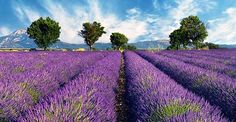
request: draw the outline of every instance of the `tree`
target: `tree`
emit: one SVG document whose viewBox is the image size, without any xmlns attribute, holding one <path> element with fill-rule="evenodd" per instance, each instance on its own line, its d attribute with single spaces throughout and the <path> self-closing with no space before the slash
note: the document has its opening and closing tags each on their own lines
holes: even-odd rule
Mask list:
<svg viewBox="0 0 236 122">
<path fill-rule="evenodd" d="M 132 45 L 127 45 L 127 48 L 125 49 L 130 50 L 136 50 L 137 49 L 136 46 Z"/>
<path fill-rule="evenodd" d="M 45 50 L 51 45 L 57 42 L 60 35 L 60 31 L 61 27 L 60 27 L 58 22 L 56 22 L 50 18 L 48 17 L 45 19 L 41 17 L 39 19 L 33 22 L 32 23 L 28 29 L 27 27 L 27 32 L 30 38 L 33 39 L 34 39 L 34 41 L 39 48 L 43 48 Z"/>
<path fill-rule="evenodd" d="M 213 43 L 207 42 L 204 44 L 210 49 L 219 49 L 221 47 L 218 45 Z"/>
<path fill-rule="evenodd" d="M 186 37 L 186 34 L 180 29 L 176 29 L 178 30 L 174 30 L 169 36 L 170 40 L 170 44 L 172 44 L 166 49 L 173 50 L 179 50 L 181 47 L 182 45 L 186 50 L 187 48 L 188 43 L 189 45 L 189 41 Z"/>
<path fill-rule="evenodd" d="M 180 24 L 181 24 L 180 30 L 181 29 L 183 33 L 183 34 L 187 35 L 185 36 L 187 41 L 189 42 L 187 43 L 192 43 L 196 48 L 197 49 L 201 46 L 204 41 L 204 40 L 208 35 L 205 25 L 197 16 L 190 16 L 188 17 L 183 19 Z"/>
<path fill-rule="evenodd" d="M 112 44 L 112 48 L 117 50 L 120 49 L 121 46 L 125 46 L 127 44 L 128 40 L 128 39 L 124 34 L 118 33 L 112 33 L 112 36 L 111 34 L 110 39 Z"/>
<path fill-rule="evenodd" d="M 136 46 L 128 44 L 125 44 L 121 46 L 120 49 L 121 50 L 136 50 L 137 49 Z"/>
<path fill-rule="evenodd" d="M 175 30 L 169 35 L 170 39 L 170 43 L 171 45 L 166 49 L 172 49 L 177 50 L 181 48 L 182 45 L 186 50 L 188 45 L 193 44 L 196 48 L 196 49 L 200 48 L 203 44 L 205 38 L 208 36 L 206 28 L 203 22 L 201 22 L 199 18 L 196 16 L 190 16 L 188 17 L 183 19 L 180 24 L 181 24 L 180 28 L 176 30 Z"/>
<path fill-rule="evenodd" d="M 85 43 L 88 45 L 90 50 L 94 49 L 93 48 L 93 44 L 99 39 L 99 37 L 103 36 L 101 35 L 107 33 L 104 31 L 104 27 L 102 27 L 100 23 L 95 22 L 91 23 L 87 22 L 88 23 L 84 23 L 83 26 L 83 30 L 80 31 L 78 35 L 84 38 Z"/>
<path fill-rule="evenodd" d="M 181 31 L 182 30 L 178 29 L 174 31 L 169 35 L 170 40 L 170 44 L 171 44 L 168 48 L 168 49 L 172 49 L 176 50 L 180 49 L 181 41 L 182 40 L 181 37 Z"/>
</svg>

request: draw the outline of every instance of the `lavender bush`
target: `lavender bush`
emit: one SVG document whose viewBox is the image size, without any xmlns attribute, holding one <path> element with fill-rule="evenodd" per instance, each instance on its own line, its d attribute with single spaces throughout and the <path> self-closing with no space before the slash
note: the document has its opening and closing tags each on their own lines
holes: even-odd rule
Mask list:
<svg viewBox="0 0 236 122">
<path fill-rule="evenodd" d="M 11 73 L 3 76 L 5 78 L 0 81 L 0 99 L 1 97 L 0 106 L 0 112 L 1 110 L 0 117 L 2 118 L 6 118 L 10 120 L 13 120 L 18 117 L 21 112 L 29 108 L 35 104 L 43 97 L 47 95 L 61 87 L 69 81 L 75 76 L 79 73 L 98 60 L 102 58 L 108 54 L 105 51 L 104 53 L 98 52 L 94 53 L 86 52 L 78 55 L 76 52 L 72 53 L 73 52 L 67 53 L 53 52 L 49 53 L 38 54 L 40 55 L 47 55 L 38 62 L 38 58 L 34 59 L 30 58 L 23 58 L 23 60 L 28 60 L 31 62 L 22 62 L 21 57 L 18 57 L 21 59 L 16 59 L 13 64 L 17 65 L 21 65 L 24 67 L 24 71 L 20 72 L 20 74 L 15 73 Z M 46 67 L 37 69 L 38 68 L 31 68 L 35 66 L 35 65 L 29 63 L 33 63 L 34 63 L 35 60 L 36 64 L 41 61 L 45 61 Z M 25 55 L 36 57 L 31 53 Z M 8 67 L 7 70 L 12 71 Z M 19 56 L 17 53 L 16 55 L 15 57 Z M 49 57 L 49 59 L 44 59 Z M 55 59 L 51 57 L 57 58 Z M 19 62 L 19 64 L 16 63 Z"/>
<path fill-rule="evenodd" d="M 167 57 L 176 59 L 184 62 L 187 63 L 203 68 L 214 71 L 227 75 L 233 78 L 236 78 L 236 67 L 228 66 L 222 63 L 214 61 L 215 60 L 208 60 L 210 59 L 206 60 L 202 59 L 200 55 L 198 58 L 191 58 L 176 54 L 176 53 L 172 51 L 170 52 L 163 52 L 158 54 L 162 55 L 167 56 Z"/>
<path fill-rule="evenodd" d="M 18 121 L 95 121 L 116 121 L 115 104 L 115 95 L 114 90 L 117 86 L 117 81 L 119 77 L 120 59 L 122 55 L 118 52 L 113 52 L 108 56 L 101 60 L 97 62 L 92 66 L 85 70 L 76 78 L 70 82 L 63 88 L 59 90 L 54 92 L 49 96 L 43 99 L 35 106 L 31 108 L 24 112 L 21 117 L 18 118 Z"/>
<path fill-rule="evenodd" d="M 171 121 L 169 122 L 178 121 L 218 121 L 216 122 L 223 121 L 227 121 L 226 119 L 222 118 L 220 112 L 216 107 L 212 106 L 206 101 L 204 99 L 197 96 L 191 92 L 185 89 L 180 85 L 179 85 L 173 80 L 150 63 L 143 59 L 135 53 L 131 52 L 125 52 L 125 66 L 127 85 L 127 99 L 129 104 L 130 121 L 143 121 L 141 122 L 148 121 Z"/>
<path fill-rule="evenodd" d="M 207 61 L 213 61 L 221 63 L 229 66 L 233 66 L 236 67 L 236 61 L 234 57 L 236 57 L 236 50 L 230 49 L 232 50 L 221 50 L 205 51 L 190 50 L 184 51 L 175 51 L 171 52 L 174 53 L 178 55 L 181 55 L 186 56 L 192 58 L 203 59 Z M 217 51 L 219 53 L 220 51 L 220 55 L 217 55 Z"/>
<path fill-rule="evenodd" d="M 215 105 L 219 106 L 224 114 L 225 115 L 231 119 L 234 120 L 236 119 L 234 115 L 236 114 L 236 81 L 228 76 L 224 75 L 191 65 L 174 59 L 168 58 L 163 56 L 148 52 L 140 52 L 142 51 L 138 52 L 137 53 L 152 63 L 171 77 L 186 88 L 201 96 L 202 96 L 207 100 L 213 105 Z"/>
</svg>

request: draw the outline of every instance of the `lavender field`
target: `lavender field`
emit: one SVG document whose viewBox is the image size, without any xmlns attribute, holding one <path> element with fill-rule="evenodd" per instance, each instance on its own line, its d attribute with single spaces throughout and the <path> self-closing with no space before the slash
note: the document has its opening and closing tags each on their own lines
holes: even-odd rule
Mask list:
<svg viewBox="0 0 236 122">
<path fill-rule="evenodd" d="M 225 122 L 236 121 L 236 50 L 232 49 L 220 49 L 216 50 L 192 50 L 170 51 L 127 51 L 123 52 L 115 51 L 91 51 L 78 52 L 46 51 L 24 52 L 0 52 L 0 121 L 39 122 L 71 122 L 75 121 L 98 122 L 114 122 L 119 121 L 126 122 L 160 122 Z"/>
</svg>

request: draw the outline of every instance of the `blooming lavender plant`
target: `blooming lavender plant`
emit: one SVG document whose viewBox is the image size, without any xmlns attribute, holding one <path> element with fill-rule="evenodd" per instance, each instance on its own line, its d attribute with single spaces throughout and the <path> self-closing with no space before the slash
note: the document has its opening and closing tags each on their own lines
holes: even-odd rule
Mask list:
<svg viewBox="0 0 236 122">
<path fill-rule="evenodd" d="M 201 59 L 200 55 L 198 58 L 191 58 L 180 55 L 176 55 L 176 53 L 172 51 L 171 52 L 167 52 L 159 53 L 161 55 L 167 56 L 167 57 L 176 59 L 184 62 L 187 63 L 203 68 L 214 71 L 227 75 L 233 78 L 236 78 L 236 67 L 228 66 L 222 63 L 221 63 L 214 61 L 208 59 L 208 60 Z"/>
<path fill-rule="evenodd" d="M 115 104 L 115 95 L 114 90 L 117 86 L 117 81 L 119 77 L 120 59 L 122 55 L 118 52 L 113 52 L 108 56 L 101 60 L 97 62 L 92 66 L 85 70 L 61 89 L 54 92 L 50 95 L 41 100 L 38 104 L 24 112 L 21 117 L 18 118 L 17 121 L 95 121 L 93 122 L 102 121 L 116 121 Z"/>
<path fill-rule="evenodd" d="M 127 97 L 129 108 L 130 117 L 130 121 L 143 121 L 141 122 L 148 121 L 171 121 L 169 122 L 178 121 L 184 121 L 182 122 L 193 121 L 227 121 L 226 119 L 222 118 L 220 112 L 216 107 L 212 106 L 206 101 L 204 99 L 197 96 L 191 92 L 185 89 L 180 85 L 179 85 L 165 74 L 159 70 L 153 65 L 136 54 L 132 52 L 125 52 L 125 66 L 127 85 Z"/>
<path fill-rule="evenodd" d="M 171 77 L 177 82 L 184 86 L 186 88 L 199 95 L 203 97 L 207 100 L 213 105 L 216 105 L 220 107 L 225 116 L 229 117 L 232 120 L 236 120 L 235 116 L 236 106 L 236 81 L 228 76 L 224 75 L 201 68 L 179 61 L 175 59 L 168 58 L 163 56 L 148 52 L 140 52 L 142 51 L 138 52 L 137 53 L 152 63 Z"/>
<path fill-rule="evenodd" d="M 29 108 L 35 104 L 43 97 L 47 95 L 61 87 L 62 87 L 75 76 L 98 60 L 103 58 L 108 53 L 104 52 L 91 53 L 87 52 L 81 55 L 80 53 L 79 55 L 75 52 L 69 52 L 66 57 L 63 53 L 54 52 L 50 53 L 42 54 L 50 57 L 55 57 L 59 56 L 58 59 L 49 59 L 47 63 L 47 67 L 40 70 L 36 69 L 32 70 L 30 65 L 27 64 L 28 67 L 21 62 L 23 67 L 25 65 L 25 72 L 20 73 L 20 75 L 16 74 L 9 74 L 2 79 L 0 83 L 0 97 L 1 99 L 0 104 L 1 118 L 6 118 L 10 120 L 13 120 L 17 118 L 21 112 Z M 30 69 L 30 72 L 26 71 Z M 41 60 L 46 60 L 45 58 Z M 20 62 L 19 60 L 15 62 Z M 59 62 L 55 64 L 55 62 Z M 32 55 L 34 54 L 29 54 Z M 35 59 L 30 59 L 33 60 Z M 37 63 L 37 58 L 36 61 Z"/>
</svg>

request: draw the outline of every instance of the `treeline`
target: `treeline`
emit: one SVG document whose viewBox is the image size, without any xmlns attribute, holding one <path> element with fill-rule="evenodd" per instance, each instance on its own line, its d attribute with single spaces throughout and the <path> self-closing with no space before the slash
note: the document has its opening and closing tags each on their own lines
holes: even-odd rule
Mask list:
<svg viewBox="0 0 236 122">
<path fill-rule="evenodd" d="M 188 47 L 193 47 L 196 49 L 203 48 L 208 47 L 206 48 L 214 49 L 219 48 L 219 46 L 212 43 L 204 43 L 204 41 L 208 35 L 205 24 L 196 16 L 189 16 L 189 17 L 182 19 L 181 23 L 179 24 L 181 25 L 179 29 L 175 30 L 169 35 L 170 41 L 170 45 L 167 49 L 171 50 L 188 49 Z M 55 21 L 48 17 L 44 18 L 43 19 L 42 17 L 37 20 L 33 22 L 32 23 L 28 29 L 27 27 L 27 32 L 30 38 L 33 39 L 36 44 L 39 48 L 43 48 L 45 50 L 51 45 L 57 42 L 61 32 L 60 31 L 61 28 L 58 22 Z M 95 48 L 93 46 L 95 42 L 99 40 L 99 39 L 103 34 L 107 34 L 106 33 L 104 29 L 106 28 L 101 25 L 102 24 L 95 21 L 94 23 L 87 22 L 83 24 L 83 29 L 78 32 L 78 36 L 80 36 L 84 38 L 84 42 L 88 45 L 90 50 L 94 50 Z M 135 46 L 131 45 L 128 44 L 129 39 L 123 34 L 118 32 L 115 32 L 110 35 L 110 40 L 112 45 L 111 49 L 116 50 L 135 50 L 136 48 Z"/>
<path fill-rule="evenodd" d="M 30 38 L 33 39 L 36 44 L 39 48 L 43 48 L 45 50 L 51 45 L 59 41 L 60 31 L 61 27 L 60 27 L 58 22 L 55 21 L 48 17 L 44 19 L 42 17 L 32 23 L 28 29 L 27 27 L 27 32 Z M 78 32 L 78 35 L 84 38 L 84 42 L 88 45 L 90 50 L 95 50 L 95 48 L 93 46 L 95 42 L 99 40 L 100 37 L 104 34 L 106 34 L 105 30 L 104 32 L 105 27 L 104 27 L 99 23 L 95 21 L 96 22 L 91 23 L 87 22 L 83 24 L 83 28 L 82 30 Z M 115 32 L 110 35 L 110 40 L 112 45 L 112 49 L 117 50 L 126 50 L 124 49 L 130 50 L 134 50 L 137 48 L 136 47 L 132 45 L 128 45 L 128 39 L 124 34 L 117 32 Z"/>
</svg>

